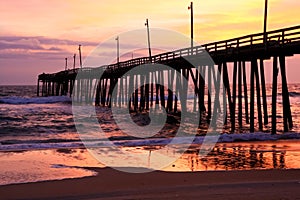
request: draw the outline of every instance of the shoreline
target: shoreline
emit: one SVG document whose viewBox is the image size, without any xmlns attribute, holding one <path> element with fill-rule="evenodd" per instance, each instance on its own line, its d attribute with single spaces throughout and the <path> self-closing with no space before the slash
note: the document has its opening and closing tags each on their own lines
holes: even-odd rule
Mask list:
<svg viewBox="0 0 300 200">
<path fill-rule="evenodd" d="M 49 200 L 60 199 L 153 199 L 200 199 L 239 199 L 295 199 L 300 196 L 300 169 L 277 170 L 259 170 L 225 171 L 187 172 L 170 172 L 158 171 L 142 174 L 132 174 L 121 172 L 107 167 L 105 168 L 87 168 L 85 169 L 97 171 L 97 176 L 72 179 L 39 182 L 8 185 L 0 186 L 1 199 L 45 199 Z"/>
<path fill-rule="evenodd" d="M 123 160 L 129 158 L 131 154 L 140 153 L 147 157 L 147 161 L 141 160 L 136 160 L 134 167 L 141 167 L 152 168 L 168 172 L 190 172 L 194 171 L 205 172 L 215 172 L 245 170 L 287 169 L 299 169 L 299 161 L 300 151 L 299 146 L 300 140 L 281 141 L 276 142 L 268 141 L 261 142 L 257 141 L 253 142 L 241 142 L 217 144 L 213 150 L 204 158 L 199 157 L 199 145 L 193 145 L 175 161 L 166 166 L 156 167 L 159 160 L 150 152 L 154 149 L 147 147 L 142 148 L 130 147 L 123 148 L 122 152 L 128 154 L 128 156 L 119 157 L 109 152 L 109 149 L 103 148 L 101 155 L 109 157 L 116 156 L 115 158 Z M 77 178 L 89 176 L 95 172 L 86 169 L 109 166 L 115 166 L 106 162 L 106 160 L 98 160 L 84 148 L 65 148 L 61 149 L 34 150 L 10 152 L 0 152 L 0 158 L 1 162 L 0 169 L 0 183 L 2 186 L 16 183 L 25 183 L 41 181 L 59 180 L 69 178 Z M 169 147 L 163 153 L 167 156 L 175 156 L 173 151 L 180 151 L 180 146 Z M 130 166 L 125 163 L 121 166 Z"/>
</svg>

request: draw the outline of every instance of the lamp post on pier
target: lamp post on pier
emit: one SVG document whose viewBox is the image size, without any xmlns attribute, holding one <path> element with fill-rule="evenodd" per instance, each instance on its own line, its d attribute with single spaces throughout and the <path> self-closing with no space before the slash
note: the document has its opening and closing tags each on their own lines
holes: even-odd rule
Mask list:
<svg viewBox="0 0 300 200">
<path fill-rule="evenodd" d="M 193 47 L 193 2 L 190 2 L 190 7 L 189 5 L 188 9 L 191 10 L 191 51 Z"/>
<path fill-rule="evenodd" d="M 264 15 L 264 42 L 266 46 L 267 44 L 267 23 L 268 9 L 268 0 L 265 0 L 265 4 Z"/>
<path fill-rule="evenodd" d="M 118 64 L 120 60 L 119 59 L 119 35 L 118 38 L 117 36 L 115 40 L 117 41 L 117 62 Z"/>
<path fill-rule="evenodd" d="M 80 68 L 82 68 L 82 64 L 81 51 L 81 45 L 79 43 L 79 49 L 78 47 L 79 52 L 80 66 Z"/>
<path fill-rule="evenodd" d="M 151 53 L 150 38 L 149 23 L 147 18 L 146 21 L 145 26 L 147 27 L 147 31 L 148 43 L 149 55 L 150 63 L 151 61 L 151 57 L 152 59 Z"/>
<path fill-rule="evenodd" d="M 74 54 L 73 57 L 73 70 L 75 70 L 75 64 L 76 58 L 76 54 Z"/>
<path fill-rule="evenodd" d="M 67 71 L 67 59 L 69 58 L 65 58 L 65 71 Z"/>
</svg>

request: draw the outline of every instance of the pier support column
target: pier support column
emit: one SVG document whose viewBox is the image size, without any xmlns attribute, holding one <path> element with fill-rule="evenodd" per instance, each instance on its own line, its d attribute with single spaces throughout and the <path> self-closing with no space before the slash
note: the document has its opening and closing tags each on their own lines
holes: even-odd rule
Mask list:
<svg viewBox="0 0 300 200">
<path fill-rule="evenodd" d="M 243 66 L 242 64 L 243 70 L 243 78 L 244 94 L 244 101 L 245 111 L 246 123 L 248 124 L 251 122 L 249 122 L 248 101 L 248 92 L 247 85 L 246 70 L 246 63 L 247 62 L 243 61 Z"/>
<path fill-rule="evenodd" d="M 231 120 L 231 131 L 234 132 L 235 130 L 235 119 L 236 103 L 236 85 L 237 73 L 237 69 L 238 61 L 234 61 L 233 75 L 232 88 L 232 105 L 230 110 Z"/>
<path fill-rule="evenodd" d="M 201 113 L 206 111 L 205 102 L 204 104 L 205 90 L 205 82 L 206 70 L 206 66 L 199 66 L 199 73 L 200 71 L 199 78 L 199 92 L 198 97 L 199 97 L 198 101 L 198 105 L 200 114 L 200 119 L 201 117 Z"/>
<path fill-rule="evenodd" d="M 241 129 L 242 125 L 242 119 L 243 121 L 242 116 L 242 63 L 243 62 L 239 61 L 238 66 L 238 120 L 239 126 Z"/>
<path fill-rule="evenodd" d="M 128 95 L 128 99 L 129 97 L 128 104 L 128 109 L 131 110 L 132 110 L 132 105 L 134 104 L 134 100 L 133 96 L 134 92 L 133 87 L 134 89 L 134 75 L 130 75 L 129 78 L 129 85 L 128 92 L 129 90 Z"/>
<path fill-rule="evenodd" d="M 144 75 L 146 76 L 146 80 L 145 83 L 146 81 L 145 88 L 145 98 L 146 106 L 146 110 L 149 110 L 150 102 L 149 94 L 150 94 L 149 90 L 150 84 L 149 86 L 150 82 L 151 73 Z"/>
<path fill-rule="evenodd" d="M 253 60 L 254 69 L 256 85 L 256 89 L 257 103 L 256 101 L 257 105 L 257 112 L 258 116 L 259 130 L 261 131 L 263 130 L 262 115 L 261 106 L 260 89 L 259 75 L 258 71 L 258 67 L 257 60 Z"/>
<path fill-rule="evenodd" d="M 161 71 L 160 74 L 161 85 L 160 86 L 160 97 L 161 105 L 164 109 L 165 107 L 165 98 L 164 93 L 165 89 L 164 84 L 164 71 Z"/>
<path fill-rule="evenodd" d="M 211 108 L 212 110 L 211 106 L 212 102 L 211 104 L 212 85 L 212 78 L 211 80 L 212 72 L 212 67 L 214 66 L 208 66 L 208 93 L 207 91 L 208 96 L 207 115 L 207 121 L 209 124 L 211 117 L 211 111 L 212 113 Z"/>
<path fill-rule="evenodd" d="M 39 92 L 40 88 L 39 90 L 39 84 L 40 80 L 38 78 L 37 85 L 37 95 L 39 98 Z"/>
<path fill-rule="evenodd" d="M 266 93 L 265 78 L 264 67 L 264 63 L 263 59 L 260 59 L 260 71 L 261 79 L 262 95 L 263 103 L 264 119 L 264 124 L 267 125 L 268 123 L 268 115 L 267 104 Z"/>
<path fill-rule="evenodd" d="M 254 67 L 253 61 L 251 61 L 251 66 L 250 83 L 250 132 L 253 133 L 255 131 L 254 126 L 254 80 L 255 76 Z"/>
<path fill-rule="evenodd" d="M 228 71 L 227 67 L 227 63 L 225 61 L 223 64 L 223 75 L 224 87 L 226 88 L 227 96 L 228 100 L 229 110 L 230 111 L 232 106 L 231 95 L 230 87 L 229 82 Z M 231 124 L 232 122 L 232 118 L 234 117 L 231 113 L 231 111 L 230 114 Z M 225 124 L 227 124 L 227 116 L 226 114 L 225 120 Z M 224 114 L 228 113 L 226 112 L 228 111 L 224 112 Z"/>
<path fill-rule="evenodd" d="M 283 55 L 279 57 L 280 65 L 281 76 L 282 84 L 282 94 L 283 116 L 284 128 L 284 132 L 288 132 L 293 126 L 293 123 L 291 113 L 289 96 L 288 87 L 287 85 L 286 74 L 285 55 L 284 57 Z"/>
<path fill-rule="evenodd" d="M 96 90 L 95 99 L 95 104 L 96 106 L 100 106 L 100 98 L 101 84 L 101 78 L 98 82 Z"/>
<path fill-rule="evenodd" d="M 276 55 L 273 59 L 273 76 L 272 93 L 272 134 L 276 134 L 277 130 L 276 129 L 276 122 L 277 115 L 276 117 L 277 97 L 277 85 L 278 67 L 278 59 Z"/>
</svg>

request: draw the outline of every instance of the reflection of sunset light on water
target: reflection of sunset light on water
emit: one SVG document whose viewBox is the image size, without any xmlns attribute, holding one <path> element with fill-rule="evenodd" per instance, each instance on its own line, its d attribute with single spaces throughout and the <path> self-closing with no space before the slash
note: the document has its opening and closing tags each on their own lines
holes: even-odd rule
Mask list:
<svg viewBox="0 0 300 200">
<path fill-rule="evenodd" d="M 287 140 L 285 141 L 244 142 L 234 143 L 219 143 L 214 148 L 206 157 L 200 158 L 198 154 L 200 147 L 199 145 L 192 145 L 189 150 L 182 155 L 177 161 L 164 168 L 163 171 L 203 171 L 226 170 L 242 170 L 265 169 L 284 169 L 299 168 L 300 164 L 300 141 L 296 140 Z M 54 150 L 48 149 L 48 150 L 9 152 L 0 152 L 0 157 L 1 161 L 0 170 L 1 184 L 18 183 L 23 181 L 30 182 L 49 180 L 53 180 L 69 178 L 77 178 L 87 176 L 91 176 L 96 174 L 92 171 L 84 169 L 84 167 L 105 167 L 94 158 L 84 149 L 64 149 Z M 171 146 L 128 147 L 122 147 L 122 150 L 127 153 L 139 154 L 144 155 L 143 162 L 147 161 L 150 169 L 158 160 L 152 159 L 151 155 L 158 149 L 164 149 L 162 156 L 173 156 L 181 150 L 183 146 Z M 107 153 L 108 157 L 111 153 L 107 151 L 105 147 L 102 147 L 97 150 Z"/>
<path fill-rule="evenodd" d="M 231 170 L 243 170 L 266 169 L 284 169 L 299 168 L 300 164 L 300 149 L 299 147 L 300 141 L 296 140 L 288 140 L 284 141 L 275 141 L 253 142 L 222 143 L 217 144 L 207 156 L 202 159 L 198 156 L 201 145 L 192 145 L 177 161 L 162 169 L 164 171 L 198 171 Z M 151 157 L 155 151 L 159 149 L 162 153 L 161 160 L 165 156 L 169 156 L 171 157 L 176 155 L 176 153 L 181 153 L 181 149 L 186 149 L 181 145 L 169 145 L 165 146 L 130 147 L 122 147 L 122 151 L 129 155 L 132 154 L 139 154 L 143 155 L 143 162 L 147 160 L 149 168 L 155 168 L 156 164 L 160 158 Z M 105 147 L 97 149 L 100 151 L 105 152 L 107 156 L 110 156 L 110 152 L 106 151 Z M 139 161 L 137 161 L 137 166 L 139 165 Z M 116 156 L 115 159 L 119 159 Z"/>
<path fill-rule="evenodd" d="M 82 177 L 95 175 L 95 172 L 81 168 L 84 167 L 104 167 L 100 164 L 89 155 L 85 149 L 60 149 L 54 150 L 48 150 L 19 151 L 11 152 L 0 152 L 0 158 L 1 162 L 0 169 L 0 185 L 10 184 L 15 183 L 22 183 L 42 181 L 49 180 L 57 180 L 69 178 L 78 178 Z"/>
<path fill-rule="evenodd" d="M 299 147 L 300 141 L 266 141 L 264 142 L 251 142 L 229 143 L 217 144 L 213 150 L 204 158 L 199 158 L 198 153 L 200 147 L 195 145 L 190 148 L 189 152 L 185 153 L 174 165 L 165 169 L 165 170 L 178 171 L 194 171 L 217 170 L 242 170 L 265 169 L 282 169 L 299 168 L 300 164 L 300 149 Z"/>
</svg>

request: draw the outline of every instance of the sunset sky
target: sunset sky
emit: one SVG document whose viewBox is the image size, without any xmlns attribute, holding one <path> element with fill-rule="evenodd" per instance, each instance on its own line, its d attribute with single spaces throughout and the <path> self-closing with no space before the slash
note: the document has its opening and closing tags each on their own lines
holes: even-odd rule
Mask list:
<svg viewBox="0 0 300 200">
<path fill-rule="evenodd" d="M 136 29 L 144 28 L 145 19 L 149 17 L 150 27 L 165 28 L 177 31 L 189 37 L 190 31 L 190 13 L 188 9 L 191 0 L 174 0 L 170 1 L 152 0 L 55 0 L 48 1 L 36 0 L 9 0 L 11 1 L 1 0 L 0 5 L 0 70 L 0 84 L 36 84 L 37 75 L 43 72 L 47 73 L 59 71 L 64 69 L 64 58 L 67 57 L 71 60 L 74 53 L 78 53 L 78 44 L 82 44 L 83 57 L 89 54 L 92 49 L 106 39 L 124 32 Z M 241 36 L 248 34 L 262 32 L 263 26 L 264 0 L 230 0 L 226 1 L 218 0 L 194 0 L 194 39 L 201 44 Z M 268 30 L 270 30 L 292 26 L 299 25 L 300 13 L 300 0 L 269 0 L 269 7 Z M 288 59 L 288 81 L 293 82 L 300 82 L 298 69 L 300 58 Z M 116 53 L 111 48 L 108 53 Z"/>
</svg>

